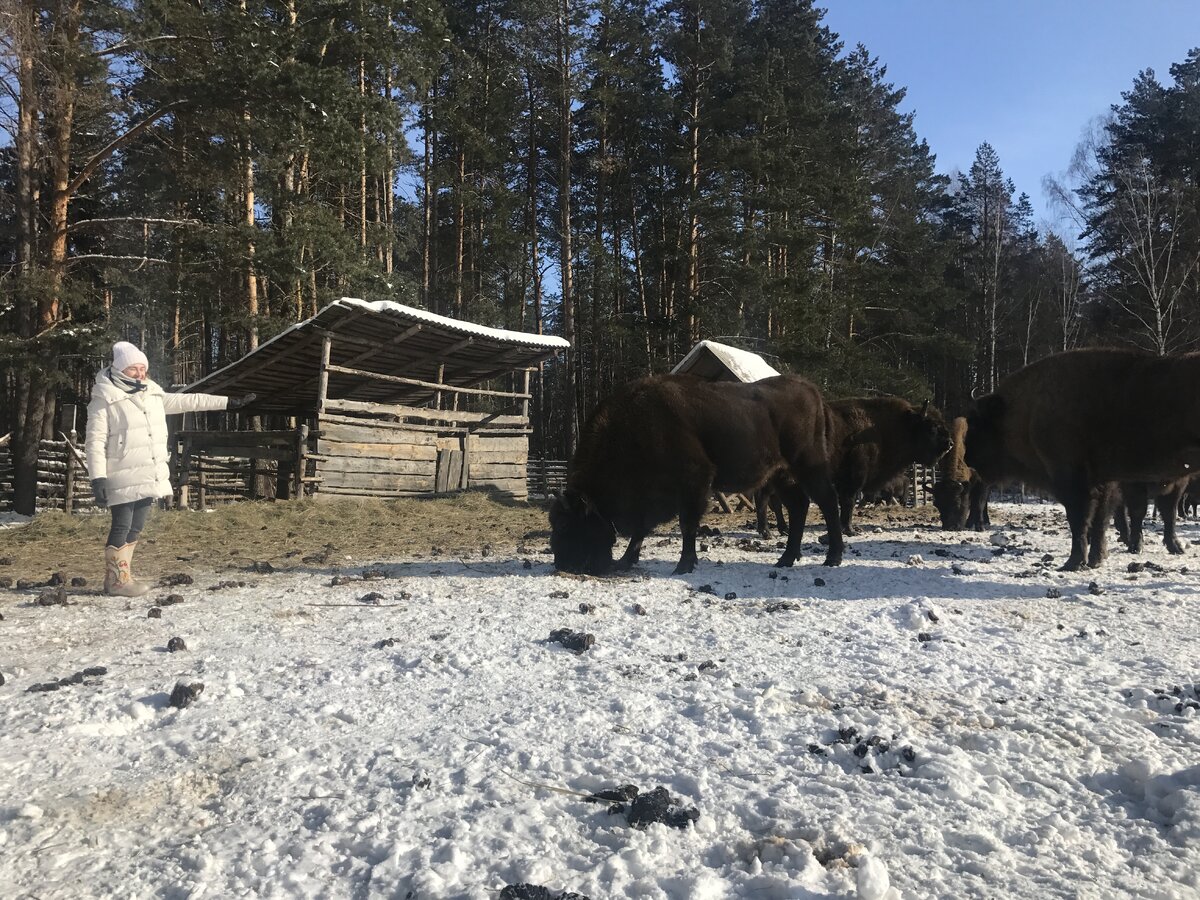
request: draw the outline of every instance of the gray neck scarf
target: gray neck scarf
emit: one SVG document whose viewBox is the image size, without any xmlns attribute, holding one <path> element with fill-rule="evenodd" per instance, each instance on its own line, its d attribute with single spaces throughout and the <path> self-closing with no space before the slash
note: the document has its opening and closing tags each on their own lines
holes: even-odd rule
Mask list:
<svg viewBox="0 0 1200 900">
<path fill-rule="evenodd" d="M 133 394 L 142 391 L 146 390 L 146 382 L 131 378 L 117 371 L 110 366 L 107 371 L 108 376 L 110 380 L 116 386 L 127 393 Z"/>
</svg>

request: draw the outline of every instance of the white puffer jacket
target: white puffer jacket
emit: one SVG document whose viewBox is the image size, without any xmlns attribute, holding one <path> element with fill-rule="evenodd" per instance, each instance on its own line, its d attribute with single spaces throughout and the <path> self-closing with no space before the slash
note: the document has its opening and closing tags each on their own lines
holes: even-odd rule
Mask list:
<svg viewBox="0 0 1200 900">
<path fill-rule="evenodd" d="M 169 476 L 166 415 L 226 409 L 228 397 L 214 395 L 166 393 L 158 384 L 146 378 L 146 389 L 130 394 L 112 382 L 107 368 L 97 376 L 88 410 L 86 456 L 90 479 L 107 478 L 108 505 L 129 503 L 140 499 L 172 496 Z"/>
</svg>

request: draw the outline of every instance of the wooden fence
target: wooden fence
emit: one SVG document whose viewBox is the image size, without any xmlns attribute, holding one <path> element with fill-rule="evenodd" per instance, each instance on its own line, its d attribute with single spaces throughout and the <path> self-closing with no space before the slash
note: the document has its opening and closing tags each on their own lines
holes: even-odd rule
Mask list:
<svg viewBox="0 0 1200 900">
<path fill-rule="evenodd" d="M 36 510 L 60 509 L 70 513 L 96 508 L 84 462 L 82 447 L 62 434 L 62 440 L 44 440 L 40 442 L 38 462 L 38 482 Z M 0 511 L 12 511 L 14 471 L 8 436 L 4 436 L 0 443 Z"/>
<path fill-rule="evenodd" d="M 566 460 L 550 460 L 530 457 L 527 461 L 527 470 L 526 475 L 529 499 L 548 499 L 554 492 L 562 490 L 566 483 L 567 464 Z"/>
</svg>

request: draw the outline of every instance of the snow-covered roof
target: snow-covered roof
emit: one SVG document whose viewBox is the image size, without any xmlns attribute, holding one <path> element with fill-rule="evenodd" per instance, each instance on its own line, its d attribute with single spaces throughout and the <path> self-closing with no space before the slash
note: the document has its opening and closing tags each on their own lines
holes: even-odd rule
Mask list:
<svg viewBox="0 0 1200 900">
<path fill-rule="evenodd" d="M 743 382 L 751 382 L 781 374 L 756 354 L 714 341 L 704 340 L 694 346 L 689 352 L 672 370 L 672 374 L 692 374 L 716 380 L 737 380 Z"/>
<path fill-rule="evenodd" d="M 444 316 L 390 301 L 369 302 L 356 298 L 342 298 L 321 309 L 315 316 L 294 324 L 247 355 L 188 386 L 185 390 L 224 394 L 257 392 L 256 411 L 297 412 L 314 408 L 323 335 L 332 335 L 331 364 L 434 382 L 440 373 L 443 384 L 467 387 L 515 370 L 532 366 L 571 346 L 564 338 L 495 328 Z M 327 395 L 332 398 L 395 403 L 422 403 L 432 395 L 428 389 L 331 372 Z"/>
</svg>

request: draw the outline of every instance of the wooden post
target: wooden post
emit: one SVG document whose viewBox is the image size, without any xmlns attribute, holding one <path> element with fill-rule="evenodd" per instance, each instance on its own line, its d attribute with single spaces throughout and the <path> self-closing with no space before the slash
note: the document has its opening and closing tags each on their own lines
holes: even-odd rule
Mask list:
<svg viewBox="0 0 1200 900">
<path fill-rule="evenodd" d="M 69 444 L 65 449 L 65 460 L 66 464 L 64 492 L 64 511 L 67 515 L 71 515 L 73 511 L 74 488 L 75 478 L 75 458 Z"/>
<path fill-rule="evenodd" d="M 525 369 L 523 373 L 523 380 L 522 393 L 527 396 L 521 402 L 522 415 L 528 422 L 530 401 L 529 402 L 530 386 L 530 373 L 529 369 Z"/>
<path fill-rule="evenodd" d="M 306 464 L 309 429 L 308 424 L 300 424 L 298 431 L 298 438 L 295 470 L 294 475 L 294 489 L 293 498 L 302 499 L 304 495 L 304 480 Z"/>
<path fill-rule="evenodd" d="M 190 505 L 190 472 L 192 452 L 192 443 L 190 437 L 184 437 L 177 447 L 177 463 L 178 467 L 176 480 L 179 485 L 179 508 L 188 509 Z"/>
<path fill-rule="evenodd" d="M 323 334 L 320 366 L 318 376 L 317 417 L 323 415 L 327 398 L 332 336 L 327 333 Z"/>
<path fill-rule="evenodd" d="M 202 513 L 206 508 L 206 478 L 203 453 L 197 456 L 198 482 L 198 499 L 199 509 Z"/>
<path fill-rule="evenodd" d="M 445 367 L 444 363 L 439 363 L 437 371 L 437 381 L 439 384 L 444 383 L 444 373 Z M 442 408 L 442 392 L 438 390 L 435 394 L 435 408 L 439 410 Z"/>
</svg>

